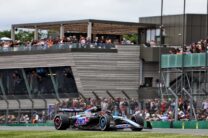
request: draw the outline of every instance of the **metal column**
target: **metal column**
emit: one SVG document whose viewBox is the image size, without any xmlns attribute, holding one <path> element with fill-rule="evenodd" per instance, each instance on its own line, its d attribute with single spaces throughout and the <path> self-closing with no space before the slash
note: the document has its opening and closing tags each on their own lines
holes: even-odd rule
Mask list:
<svg viewBox="0 0 208 138">
<path fill-rule="evenodd" d="M 168 72 L 166 72 L 166 77 L 165 86 L 168 87 L 169 87 L 170 83 L 170 73 Z"/>
<path fill-rule="evenodd" d="M 79 96 L 81 96 L 84 100 L 86 103 L 87 99 L 81 92 L 78 92 Z"/>
<path fill-rule="evenodd" d="M 29 97 L 30 100 L 32 104 L 32 108 L 31 115 L 34 109 L 34 102 L 32 98 L 31 89 L 28 82 L 26 75 L 26 74 L 23 68 L 21 70 L 25 83 L 26 87 Z"/>
<path fill-rule="evenodd" d="M 174 91 L 170 88 L 167 89 L 173 94 L 173 95 L 176 99 L 175 100 L 175 113 L 174 120 L 177 121 L 178 119 L 178 96 L 177 96 L 175 92 L 174 94 Z"/>
<path fill-rule="evenodd" d="M 98 95 L 97 95 L 93 90 L 92 93 L 95 97 L 96 99 L 100 99 Z"/>
<path fill-rule="evenodd" d="M 37 26 L 35 26 L 34 35 L 34 40 L 38 40 L 38 30 Z"/>
<path fill-rule="evenodd" d="M 21 103 L 19 99 L 16 99 L 18 103 L 19 107 L 18 112 L 18 123 L 20 123 L 20 121 L 21 113 L 20 115 L 21 109 Z"/>
<path fill-rule="evenodd" d="M 49 66 L 48 70 L 49 68 L 50 77 L 53 84 L 54 89 L 56 96 L 57 100 L 60 101 L 60 99 L 58 91 L 58 87 L 55 81 L 55 79 L 52 72 L 51 68 Z"/>
<path fill-rule="evenodd" d="M 143 64 L 144 64 L 142 59 L 140 59 L 139 72 L 139 79 L 140 85 L 143 85 L 143 77 L 144 79 L 143 73 L 144 75 L 143 68 Z"/>
<path fill-rule="evenodd" d="M 144 75 L 143 74 L 144 74 L 144 70 L 143 69 L 144 64 L 142 59 L 139 59 L 139 62 L 140 64 L 139 64 L 139 86 L 138 86 L 137 94 L 138 94 L 138 102 L 140 99 L 139 99 L 140 97 L 139 97 L 140 88 L 142 85 L 144 85 L 144 82 L 143 81 L 144 79 L 143 78 L 144 78 Z M 140 47 L 141 48 L 141 47 Z M 140 50 L 141 50 L 141 49 Z"/>
<path fill-rule="evenodd" d="M 107 90 L 106 92 L 109 96 L 110 97 L 115 101 L 115 99 L 111 93 Z"/>
<path fill-rule="evenodd" d="M 62 23 L 60 26 L 60 39 L 63 39 L 64 35 L 64 25 Z"/>
<path fill-rule="evenodd" d="M 92 33 L 92 22 L 88 22 L 87 31 L 87 37 L 91 39 Z"/>
<path fill-rule="evenodd" d="M 5 120 L 5 124 L 9 123 L 8 122 L 9 108 L 9 103 L 7 99 L 4 87 L 2 82 L 2 78 L 0 76 L 0 85 L 3 96 L 2 98 L 3 98 L 7 105 L 6 113 Z"/>
<path fill-rule="evenodd" d="M 16 99 L 16 100 L 18 104 L 18 109 L 19 107 L 18 112 L 18 118 L 17 116 L 18 120 L 18 123 L 20 123 L 20 118 L 21 114 L 20 116 L 21 108 L 21 104 L 20 100 L 15 97 L 15 95 L 13 95 L 14 99 Z"/>
<path fill-rule="evenodd" d="M 183 91 L 189 96 L 191 100 L 190 101 L 190 117 L 192 120 L 193 114 L 194 112 L 194 117 L 196 121 L 197 119 L 194 106 L 193 105 L 193 96 L 184 88 L 183 87 Z"/>
<path fill-rule="evenodd" d="M 25 83 L 28 93 L 29 97 L 31 98 L 32 97 L 31 93 L 31 89 L 28 82 L 25 71 L 23 70 L 25 69 L 21 69 L 21 70 Z"/>
<path fill-rule="evenodd" d="M 163 26 L 164 28 L 163 23 L 163 0 L 161 0 L 161 10 L 160 23 L 160 47 L 164 44 L 163 31 Z M 160 56 L 160 55 L 159 54 L 159 56 Z"/>
<path fill-rule="evenodd" d="M 131 99 L 128 95 L 123 89 L 122 91 L 121 91 L 124 96 L 129 100 L 131 100 Z"/>
<path fill-rule="evenodd" d="M 12 25 L 11 32 L 11 38 L 14 42 L 15 38 L 15 29 Z"/>
</svg>

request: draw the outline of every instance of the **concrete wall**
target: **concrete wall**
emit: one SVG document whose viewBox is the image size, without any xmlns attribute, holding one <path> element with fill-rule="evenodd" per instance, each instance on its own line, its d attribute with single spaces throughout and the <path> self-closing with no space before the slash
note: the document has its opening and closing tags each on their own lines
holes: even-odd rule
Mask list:
<svg viewBox="0 0 208 138">
<path fill-rule="evenodd" d="M 189 45 L 190 44 L 193 42 L 196 42 L 200 40 L 201 39 L 206 37 L 206 15 L 200 14 L 186 14 L 185 21 L 185 43 Z M 183 15 L 166 15 L 168 16 L 163 16 L 163 23 L 165 30 L 165 44 L 172 45 L 176 45 L 181 46 L 182 44 L 183 36 Z M 144 23 L 151 23 L 160 24 L 160 16 L 157 16 L 153 17 L 143 17 L 139 19 L 139 22 Z"/>
<path fill-rule="evenodd" d="M 206 31 L 206 15 L 187 15 L 187 22 L 186 31 L 187 35 L 186 39 L 187 43 L 197 42 L 198 41 L 202 39 L 207 38 Z"/>
</svg>

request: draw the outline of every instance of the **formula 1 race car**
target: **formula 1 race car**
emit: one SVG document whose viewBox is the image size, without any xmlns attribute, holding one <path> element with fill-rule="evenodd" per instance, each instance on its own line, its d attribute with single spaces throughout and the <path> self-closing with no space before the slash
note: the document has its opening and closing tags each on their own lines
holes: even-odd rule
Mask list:
<svg viewBox="0 0 208 138">
<path fill-rule="evenodd" d="M 144 125 L 144 121 L 142 117 L 137 114 L 132 115 L 132 116 L 129 120 L 127 117 L 119 116 L 113 116 L 110 111 L 103 112 L 100 107 L 96 106 L 93 107 L 83 112 L 73 116 L 69 117 L 68 115 L 64 114 L 57 114 L 54 119 L 54 124 L 56 129 L 59 130 L 65 130 L 68 128 L 74 128 L 91 130 L 96 129 L 94 130 L 99 130 L 104 131 L 121 129 L 130 128 L 134 131 L 140 131 L 143 129 Z M 81 112 L 79 111 L 75 111 L 72 109 L 62 109 L 59 111 L 66 112 Z"/>
</svg>

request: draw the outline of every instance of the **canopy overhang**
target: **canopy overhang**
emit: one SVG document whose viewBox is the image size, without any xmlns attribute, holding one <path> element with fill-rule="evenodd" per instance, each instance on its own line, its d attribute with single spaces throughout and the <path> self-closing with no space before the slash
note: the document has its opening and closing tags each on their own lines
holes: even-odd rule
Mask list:
<svg viewBox="0 0 208 138">
<path fill-rule="evenodd" d="M 59 31 L 60 30 L 60 26 L 63 26 L 64 27 L 64 31 L 67 32 L 67 31 L 72 32 L 87 33 L 87 30 L 89 23 L 92 23 L 92 34 L 113 34 L 117 35 L 132 34 L 136 34 L 138 33 L 138 29 L 153 28 L 155 28 L 159 25 L 153 24 L 140 23 L 132 22 L 112 21 L 103 20 L 85 19 L 87 20 L 82 20 L 64 21 L 50 22 L 34 23 L 14 24 L 13 23 L 12 28 L 16 29 L 20 28 L 31 29 L 50 30 L 55 30 Z"/>
</svg>

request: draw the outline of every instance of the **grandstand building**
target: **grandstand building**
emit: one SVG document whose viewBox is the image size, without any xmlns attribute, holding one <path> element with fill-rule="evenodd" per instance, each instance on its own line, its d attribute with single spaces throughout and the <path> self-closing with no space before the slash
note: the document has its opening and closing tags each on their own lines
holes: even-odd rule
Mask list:
<svg viewBox="0 0 208 138">
<path fill-rule="evenodd" d="M 18 51 L 1 53 L 1 58 L 0 62 L 1 70 L 1 77 L 0 84 L 2 97 L 1 104 L 1 110 L 6 111 L 7 107 L 10 110 L 21 109 L 22 112 L 27 109 L 34 110 L 47 109 L 48 105 L 72 97 L 82 96 L 84 98 L 96 98 L 96 96 L 103 97 L 126 97 L 125 93 L 129 97 L 139 98 L 140 93 L 147 97 L 148 91 L 154 95 L 148 95 L 153 97 L 158 96 L 156 80 L 159 78 L 158 71 L 158 62 L 150 62 L 144 63 L 140 58 L 140 47 L 137 45 L 117 45 L 115 49 L 82 49 L 78 48 L 64 49 L 50 49 L 42 51 Z M 139 89 L 139 85 L 147 86 L 148 87 Z M 146 97 L 140 97 L 141 99 Z"/>
<path fill-rule="evenodd" d="M 0 81 L 0 91 L 1 93 L 0 108 L 4 114 L 8 114 L 8 112 L 18 112 L 19 117 L 21 112 L 43 110 L 47 110 L 49 105 L 60 101 L 64 99 L 81 96 L 83 98 L 112 97 L 112 98 L 121 97 L 141 99 L 159 97 L 160 95 L 158 89 L 159 71 L 159 48 L 161 53 L 167 53 L 169 49 L 165 48 L 151 47 L 141 47 L 138 45 L 106 45 L 103 47 L 87 47 L 81 48 L 79 44 L 64 44 L 60 45 L 55 45 L 50 48 L 34 47 L 29 47 L 21 46 L 17 48 L 7 49 L 1 49 L 0 68 L 0 72 L 1 76 Z M 145 43 L 146 39 L 145 32 L 148 28 L 152 28 L 156 29 L 158 25 L 152 24 L 134 23 L 113 21 L 93 20 L 80 20 L 78 21 L 52 22 L 40 23 L 18 24 L 12 25 L 11 38 L 15 41 L 15 31 L 20 28 L 35 29 L 34 40 L 38 39 L 38 30 L 55 30 L 59 33 L 59 37 L 62 38 L 66 32 L 75 32 L 84 33 L 92 39 L 97 35 L 115 35 L 120 36 L 125 34 L 134 33 L 139 34 L 138 44 Z M 116 37 L 118 39 L 122 38 Z"/>
</svg>

